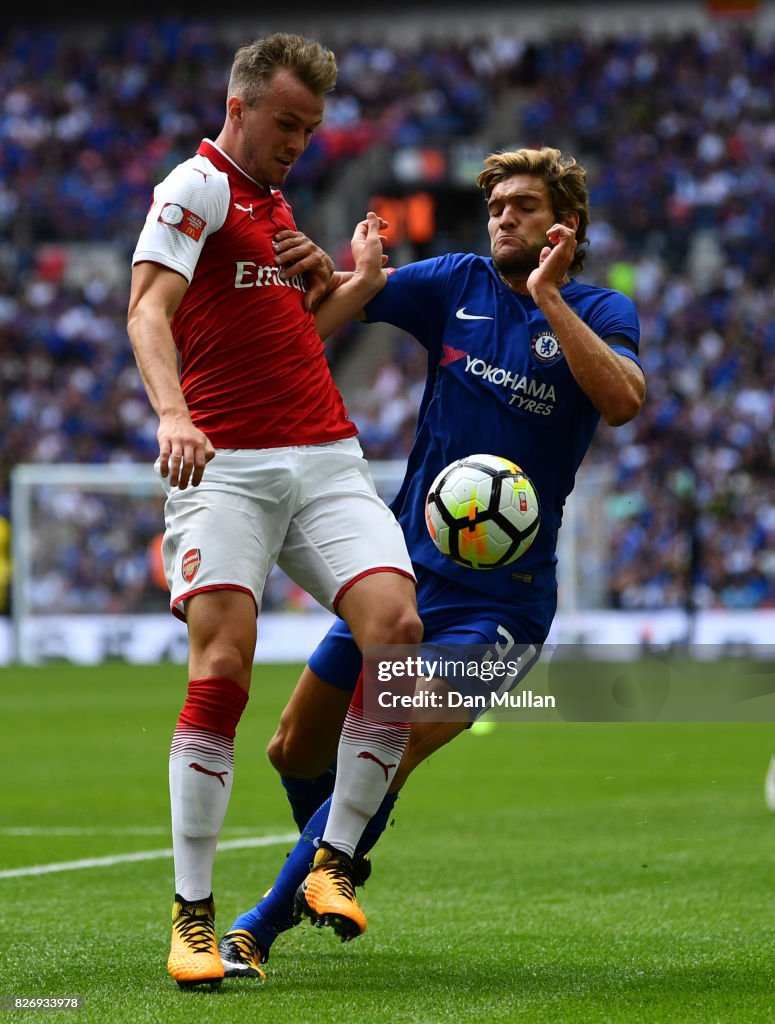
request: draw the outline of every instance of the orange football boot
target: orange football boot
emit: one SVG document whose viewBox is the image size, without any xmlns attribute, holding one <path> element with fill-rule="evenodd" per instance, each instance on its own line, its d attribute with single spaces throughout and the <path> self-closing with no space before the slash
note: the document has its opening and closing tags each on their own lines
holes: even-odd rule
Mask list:
<svg viewBox="0 0 775 1024">
<path fill-rule="evenodd" d="M 187 988 L 207 984 L 212 988 L 218 987 L 224 976 L 224 968 L 218 951 L 214 926 L 215 906 L 212 898 L 196 901 L 187 901 L 176 894 L 172 912 L 172 925 L 171 946 L 167 967 L 170 974 L 180 987 Z"/>
<path fill-rule="evenodd" d="M 353 878 L 353 862 L 349 856 L 324 844 L 317 851 L 310 873 L 298 888 L 295 898 L 295 916 L 300 920 L 303 916 L 309 918 L 316 927 L 330 926 L 342 941 L 348 941 L 364 933 L 367 927 L 367 920 L 355 897 Z"/>
</svg>

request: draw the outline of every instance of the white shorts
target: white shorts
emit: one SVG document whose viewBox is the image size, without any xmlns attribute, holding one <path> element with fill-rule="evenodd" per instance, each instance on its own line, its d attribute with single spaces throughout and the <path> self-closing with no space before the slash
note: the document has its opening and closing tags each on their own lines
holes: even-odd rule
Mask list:
<svg viewBox="0 0 775 1024">
<path fill-rule="evenodd" d="M 356 578 L 380 570 L 396 571 L 415 579 L 403 534 L 393 514 L 377 494 L 359 443 L 355 437 L 325 444 L 261 449 L 220 449 L 206 467 L 198 487 L 172 488 L 168 478 L 160 478 L 167 494 L 162 551 L 172 613 L 185 620 L 185 599 L 201 592 L 218 589 L 234 589 L 249 593 L 260 610 L 265 581 L 275 564 L 327 609 L 335 610 L 339 597 Z"/>
</svg>

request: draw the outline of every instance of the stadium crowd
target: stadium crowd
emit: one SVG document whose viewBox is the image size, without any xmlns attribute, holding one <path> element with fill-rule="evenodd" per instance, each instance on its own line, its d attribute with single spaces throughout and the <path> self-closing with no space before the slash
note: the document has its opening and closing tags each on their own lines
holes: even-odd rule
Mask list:
<svg viewBox="0 0 775 1024">
<path fill-rule="evenodd" d="M 496 100 L 514 94 L 514 119 L 485 143 L 491 150 L 512 145 L 556 144 L 589 167 L 592 202 L 591 247 L 584 279 L 630 292 L 638 303 L 649 392 L 643 413 L 625 428 L 600 430 L 587 460 L 608 466 L 613 482 L 605 506 L 612 525 L 607 588 L 611 607 L 636 609 L 694 606 L 740 608 L 775 607 L 775 504 L 772 500 L 775 393 L 775 125 L 775 42 L 747 28 L 714 26 L 700 32 L 603 38 L 563 31 L 528 45 L 501 33 L 490 39 L 417 38 L 411 46 L 335 42 L 342 73 L 324 124 L 286 186 L 301 226 L 323 243 L 342 243 L 316 235 L 317 197 L 334 186 L 339 168 L 378 143 L 392 148 L 479 135 Z M 16 463 L 150 461 L 156 455 L 155 424 L 134 364 L 125 329 L 129 256 L 155 179 L 196 149 L 198 125 L 220 124 L 225 83 L 219 76 L 242 38 L 201 23 L 149 22 L 86 39 L 51 31 L 16 28 L 0 41 L 0 404 L 5 428 L 0 446 L 0 516 L 9 516 L 9 472 Z M 369 381 L 347 401 L 369 458 L 401 458 L 408 451 L 423 379 L 422 351 L 410 338 L 394 335 Z M 79 578 L 78 559 L 126 567 L 125 530 L 99 531 L 92 520 L 87 539 L 59 566 L 48 563 L 48 574 Z M 110 242 L 126 277 L 77 279 L 57 245 Z M 131 610 L 144 596 L 116 574 L 106 583 L 111 610 Z M 58 610 L 99 610 L 108 599 L 85 586 L 63 596 Z M 269 606 L 288 597 L 281 584 Z"/>
</svg>

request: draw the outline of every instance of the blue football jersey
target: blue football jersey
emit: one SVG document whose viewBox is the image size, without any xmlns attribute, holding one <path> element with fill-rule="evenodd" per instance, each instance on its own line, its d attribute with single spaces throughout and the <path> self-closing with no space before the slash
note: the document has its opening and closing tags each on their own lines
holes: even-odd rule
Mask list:
<svg viewBox="0 0 775 1024">
<path fill-rule="evenodd" d="M 402 486 L 392 506 L 402 526 L 412 558 L 417 563 L 460 584 L 514 603 L 544 601 L 553 609 L 556 592 L 556 545 L 565 501 L 574 486 L 575 474 L 591 442 L 600 415 L 571 374 L 558 341 L 544 316 L 529 296 L 515 293 L 502 282 L 490 258 L 469 254 L 449 254 L 399 268 L 390 273 L 385 287 L 366 307 L 367 322 L 387 322 L 415 336 L 428 352 L 428 372 L 415 436 Z M 458 565 L 438 551 L 427 532 L 424 512 L 426 495 L 435 477 L 448 463 L 478 452 L 502 456 L 518 464 L 535 484 L 540 503 L 541 525 L 531 548 L 511 565 L 477 571 Z M 564 300 L 588 326 L 617 352 L 638 362 L 639 322 L 635 304 L 623 293 L 571 281 L 561 289 Z"/>
</svg>

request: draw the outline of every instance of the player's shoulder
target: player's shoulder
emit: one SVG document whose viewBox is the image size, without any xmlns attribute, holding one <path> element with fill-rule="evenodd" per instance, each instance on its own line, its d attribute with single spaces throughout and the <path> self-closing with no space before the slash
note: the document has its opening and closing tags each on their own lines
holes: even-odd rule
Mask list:
<svg viewBox="0 0 775 1024">
<path fill-rule="evenodd" d="M 638 322 L 638 307 L 633 297 L 613 288 L 607 288 L 601 285 L 592 285 L 573 279 L 570 284 L 562 292 L 565 301 L 580 311 L 584 310 L 590 315 L 607 313 L 625 318 L 627 321 Z"/>
<path fill-rule="evenodd" d="M 439 260 L 444 262 L 450 269 L 466 271 L 472 269 L 487 271 L 493 262 L 489 257 L 485 257 L 474 253 L 466 252 L 450 252 L 439 258 Z"/>
<path fill-rule="evenodd" d="M 390 268 L 391 277 L 394 273 L 400 281 L 407 282 L 412 281 L 432 281 L 438 283 L 448 282 L 456 276 L 468 274 L 472 267 L 486 267 L 487 261 L 484 257 L 469 253 L 453 252 L 438 255 L 421 260 L 396 268 Z"/>
<path fill-rule="evenodd" d="M 163 184 L 181 184 L 188 183 L 201 189 L 216 191 L 229 190 L 229 179 L 227 173 L 219 168 L 204 154 L 197 152 L 192 156 L 173 167 L 164 180 Z"/>
<path fill-rule="evenodd" d="M 574 278 L 562 291 L 567 301 L 572 301 L 578 305 L 583 304 L 591 308 L 603 306 L 636 311 L 636 305 L 632 297 L 616 289 L 604 286 L 579 281 Z"/>
<path fill-rule="evenodd" d="M 231 190 L 228 175 L 220 169 L 204 154 L 196 153 L 191 157 L 177 164 L 155 190 L 155 199 L 179 205 L 185 210 L 194 211 L 212 226 L 223 222 L 229 210 Z"/>
</svg>

